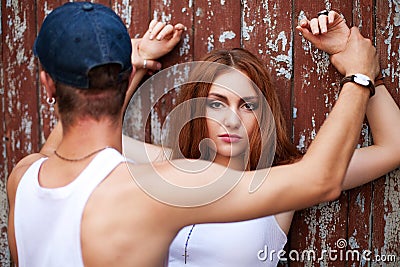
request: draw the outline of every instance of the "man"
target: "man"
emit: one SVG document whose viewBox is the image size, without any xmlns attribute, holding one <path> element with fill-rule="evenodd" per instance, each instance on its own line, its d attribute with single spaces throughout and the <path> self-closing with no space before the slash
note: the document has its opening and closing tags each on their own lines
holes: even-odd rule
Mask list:
<svg viewBox="0 0 400 267">
<path fill-rule="evenodd" d="M 34 50 L 44 69 L 40 74 L 40 78 L 48 93 L 49 98 L 56 98 L 58 111 L 63 129 L 63 137 L 57 149 L 48 158 L 41 154 L 31 154 L 19 162 L 10 175 L 7 187 L 10 205 L 9 228 L 9 239 L 12 256 L 19 266 L 161 266 L 164 260 L 170 243 L 179 229 L 192 223 L 232 221 L 249 219 L 306 207 L 320 202 L 335 199 L 341 191 L 341 184 L 357 141 L 372 87 L 346 82 L 335 106 L 302 160 L 294 164 L 253 172 L 242 173 L 213 164 L 201 171 L 193 172 L 202 162 L 194 163 L 179 159 L 180 170 L 165 162 L 148 165 L 127 166 L 121 154 L 122 118 L 124 98 L 131 72 L 131 41 L 123 23 L 112 10 L 98 4 L 74 2 L 61 6 L 47 16 L 35 42 Z M 187 208 L 165 204 L 146 194 L 135 181 L 158 181 L 160 177 L 179 186 L 202 186 L 210 183 L 217 177 L 239 177 L 237 185 L 222 198 L 207 205 Z M 378 70 L 376 53 L 369 40 L 363 38 L 356 29 L 352 29 L 346 48 L 332 55 L 336 67 L 341 69 L 347 76 L 360 73 L 374 80 Z M 258 190 L 249 195 L 248 186 L 253 177 L 262 178 L 269 176 Z M 189 204 L 197 195 L 185 194 Z M 180 190 L 171 192 L 163 191 L 165 195 L 180 194 Z"/>
</svg>

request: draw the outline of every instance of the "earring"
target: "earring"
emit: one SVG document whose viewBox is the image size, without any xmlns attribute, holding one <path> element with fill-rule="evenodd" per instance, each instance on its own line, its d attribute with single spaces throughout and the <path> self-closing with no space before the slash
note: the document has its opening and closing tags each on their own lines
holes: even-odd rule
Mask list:
<svg viewBox="0 0 400 267">
<path fill-rule="evenodd" d="M 50 112 L 54 112 L 54 104 L 56 103 L 56 99 L 53 97 L 49 98 L 51 97 L 47 97 L 46 101 L 49 105 L 50 106 L 49 109 Z"/>
</svg>

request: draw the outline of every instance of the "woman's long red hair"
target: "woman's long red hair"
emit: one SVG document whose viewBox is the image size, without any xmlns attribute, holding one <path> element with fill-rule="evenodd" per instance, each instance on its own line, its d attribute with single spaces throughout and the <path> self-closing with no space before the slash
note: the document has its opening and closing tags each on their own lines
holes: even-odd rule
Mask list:
<svg viewBox="0 0 400 267">
<path fill-rule="evenodd" d="M 246 50 L 241 48 L 236 48 L 229 50 L 215 50 L 206 55 L 201 61 L 219 63 L 214 65 L 218 67 L 205 67 L 196 72 L 200 77 L 199 81 L 214 81 L 216 77 L 227 70 L 222 65 L 231 67 L 247 75 L 251 81 L 253 81 L 266 100 L 270 108 L 275 122 L 276 132 L 276 146 L 274 159 L 271 165 L 278 165 L 287 164 L 295 161 L 301 157 L 301 155 L 290 141 L 286 129 L 286 125 L 278 98 L 276 92 L 272 86 L 268 70 L 258 58 Z M 195 82 L 184 85 L 179 91 L 177 101 L 175 106 L 185 103 L 189 103 L 188 105 L 182 105 L 181 113 L 185 118 L 181 117 L 178 119 L 188 121 L 181 127 L 176 127 L 175 120 L 171 120 L 172 137 L 176 140 L 171 143 L 173 149 L 173 158 L 176 158 L 209 159 L 209 154 L 206 152 L 201 153 L 201 141 L 208 137 L 206 122 L 204 117 L 205 111 L 205 103 L 193 105 L 188 102 L 188 100 L 200 98 L 205 99 L 208 95 L 212 83 Z M 262 147 L 261 137 L 262 133 L 268 125 L 265 125 L 263 117 L 260 119 L 260 126 L 250 138 L 250 144 L 248 169 L 253 170 L 259 168 L 270 167 L 263 165 L 262 151 L 265 147 Z M 193 118 L 193 114 L 203 114 L 203 116 L 197 118 Z M 174 130 L 179 130 L 179 132 L 174 132 Z M 217 66 L 221 64 L 222 68 Z"/>
</svg>

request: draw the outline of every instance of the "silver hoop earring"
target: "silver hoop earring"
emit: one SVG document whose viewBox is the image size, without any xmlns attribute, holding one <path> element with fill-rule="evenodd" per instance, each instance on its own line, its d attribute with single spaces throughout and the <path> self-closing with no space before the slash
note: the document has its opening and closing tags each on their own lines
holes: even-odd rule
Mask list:
<svg viewBox="0 0 400 267">
<path fill-rule="evenodd" d="M 50 97 L 47 97 L 46 102 L 50 105 L 54 105 L 56 101 L 57 100 L 53 97 L 49 98 Z"/>
<path fill-rule="evenodd" d="M 56 99 L 53 97 L 49 98 L 48 96 L 46 100 L 46 101 L 49 105 L 50 106 L 49 109 L 50 112 L 54 112 L 54 104 L 56 103 Z"/>
</svg>

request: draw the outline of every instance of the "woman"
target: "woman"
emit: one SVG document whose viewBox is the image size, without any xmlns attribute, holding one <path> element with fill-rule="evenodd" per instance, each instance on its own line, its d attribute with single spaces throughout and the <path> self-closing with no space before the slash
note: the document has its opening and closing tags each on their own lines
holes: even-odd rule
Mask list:
<svg viewBox="0 0 400 267">
<path fill-rule="evenodd" d="M 244 49 L 237 48 L 230 50 L 214 50 L 201 60 L 212 64 L 201 64 L 193 75 L 203 76 L 195 80 L 212 80 L 212 83 L 190 83 L 180 89 L 176 106 L 183 109 L 169 127 L 180 132 L 172 132 L 171 137 L 180 136 L 173 144 L 173 158 L 180 157 L 209 160 L 237 170 L 253 170 L 272 166 L 267 155 L 262 155 L 261 151 L 268 151 L 271 125 L 275 120 L 276 137 L 276 150 L 272 165 L 290 164 L 300 158 L 300 154 L 289 140 L 277 95 L 271 84 L 267 69 L 259 59 Z M 179 232 L 170 247 L 169 266 L 181 266 L 185 264 L 192 266 L 267 266 L 257 258 L 257 252 L 267 246 L 269 250 L 281 251 L 287 240 L 286 235 L 289 230 L 287 219 L 292 217 L 292 212 L 242 222 L 218 224 L 203 224 L 187 226 Z M 268 260 L 268 266 L 277 266 L 278 256 Z M 202 109 L 197 119 L 191 119 L 198 109 Z M 180 119 L 187 123 L 181 127 Z M 273 120 L 267 118 L 272 112 Z M 206 143 L 200 143 L 206 139 L 210 140 Z M 193 99 L 199 100 L 193 104 Z"/>
<path fill-rule="evenodd" d="M 251 170 L 268 165 L 268 159 L 261 158 L 259 140 L 268 135 L 263 133 L 268 125 L 263 118 L 263 113 L 268 109 L 261 109 L 260 96 L 266 99 L 273 115 L 276 127 L 276 151 L 272 165 L 291 164 L 302 157 L 290 142 L 285 129 L 285 125 L 276 94 L 271 85 L 267 70 L 257 58 L 243 49 L 228 50 L 214 51 L 202 59 L 207 62 L 215 62 L 227 67 L 218 72 L 218 68 L 204 70 L 201 74 L 214 83 L 210 84 L 191 84 L 181 89 L 177 105 L 195 98 L 205 99 L 203 105 L 195 105 L 201 112 L 193 111 L 199 118 L 195 120 L 183 119 L 189 123 L 170 127 L 177 130 L 179 135 L 175 132 L 169 136 L 180 136 L 172 145 L 174 158 L 182 157 L 207 159 L 236 169 Z M 284 247 L 294 211 L 284 213 L 239 223 L 189 225 L 180 231 L 170 247 L 169 266 L 181 266 L 185 264 L 191 266 L 277 266 L 279 250 Z M 397 137 L 400 133 L 400 127 L 391 122 L 400 120 L 400 110 L 384 86 L 380 85 L 376 89 L 376 95 L 370 99 L 367 115 L 374 139 L 374 145 L 356 150 L 350 163 L 343 185 L 343 191 L 355 187 L 379 177 L 400 165 L 399 153 L 395 149 L 399 146 Z M 324 21 L 314 19 L 301 21 L 299 29 L 305 37 L 313 42 L 319 48 L 332 54 L 346 43 L 349 29 L 342 18 L 336 13 L 331 11 Z M 125 140 L 125 153 L 135 159 L 134 149 L 129 148 L 132 141 Z M 323 36 L 326 31 L 326 20 L 329 27 L 338 34 L 331 38 Z M 233 68 L 243 74 L 232 78 L 229 68 Z M 152 159 L 156 159 L 154 146 L 150 146 Z M 249 145 L 241 146 L 242 141 L 248 136 L 249 140 L 244 140 Z M 242 100 L 245 99 L 257 99 L 257 103 Z M 381 114 L 385 114 L 386 120 L 382 120 Z M 205 137 L 208 142 L 202 142 Z M 269 144 L 263 140 L 265 145 Z M 228 130 L 234 133 L 229 134 Z"/>
</svg>

